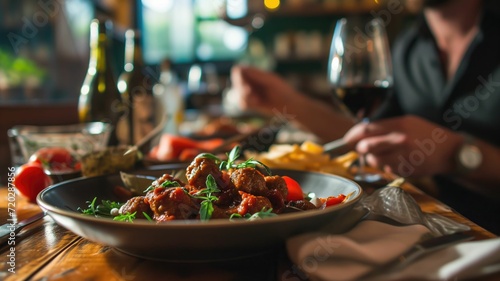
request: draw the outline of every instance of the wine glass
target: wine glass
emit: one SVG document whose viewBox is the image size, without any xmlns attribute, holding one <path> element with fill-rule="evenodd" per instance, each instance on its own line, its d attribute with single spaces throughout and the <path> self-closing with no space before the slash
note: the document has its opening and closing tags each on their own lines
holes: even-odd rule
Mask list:
<svg viewBox="0 0 500 281">
<path fill-rule="evenodd" d="M 384 23 L 380 18 L 365 19 L 358 17 L 342 18 L 338 20 L 332 37 L 328 67 L 328 82 L 333 93 L 332 98 L 335 104 L 342 112 L 351 117 L 357 122 L 369 122 L 369 119 L 380 105 L 392 87 L 393 83 L 392 65 L 389 45 Z M 381 176 L 377 174 L 369 174 L 364 171 L 364 156 L 359 157 L 359 170 L 354 180 L 372 182 L 380 180 Z"/>
</svg>

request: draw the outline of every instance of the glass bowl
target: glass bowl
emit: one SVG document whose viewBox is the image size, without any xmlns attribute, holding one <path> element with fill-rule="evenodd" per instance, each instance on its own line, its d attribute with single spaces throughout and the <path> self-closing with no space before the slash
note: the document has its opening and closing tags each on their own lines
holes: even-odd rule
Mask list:
<svg viewBox="0 0 500 281">
<path fill-rule="evenodd" d="M 89 122 L 89 123 L 55 126 L 42 126 L 20 125 L 15 126 L 8 131 L 9 137 L 15 141 L 21 153 L 25 163 L 28 162 L 30 157 L 41 148 L 48 147 L 64 147 L 77 156 L 82 156 L 93 151 L 104 149 L 107 145 L 111 133 L 112 125 L 107 123 L 99 122 Z"/>
</svg>

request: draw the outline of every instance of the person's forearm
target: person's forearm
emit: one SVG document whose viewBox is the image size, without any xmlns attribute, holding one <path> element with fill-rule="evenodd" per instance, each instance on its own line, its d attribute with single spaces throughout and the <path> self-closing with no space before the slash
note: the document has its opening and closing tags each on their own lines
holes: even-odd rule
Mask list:
<svg viewBox="0 0 500 281">
<path fill-rule="evenodd" d="M 500 175 L 498 168 L 500 165 L 500 149 L 490 144 L 477 139 L 475 145 L 480 149 L 482 157 L 482 162 L 478 169 L 466 174 L 459 176 L 458 180 L 467 186 L 471 189 L 500 199 Z"/>
<path fill-rule="evenodd" d="M 316 135 L 320 139 L 326 142 L 341 138 L 355 123 L 349 118 L 336 111 L 332 106 L 324 102 L 303 96 L 300 96 L 286 103 L 291 116 L 290 121 L 302 128 Z"/>
</svg>

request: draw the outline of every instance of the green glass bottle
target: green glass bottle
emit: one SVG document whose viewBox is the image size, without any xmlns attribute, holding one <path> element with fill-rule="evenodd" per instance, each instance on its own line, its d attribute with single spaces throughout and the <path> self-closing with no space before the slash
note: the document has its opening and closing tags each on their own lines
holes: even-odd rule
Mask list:
<svg viewBox="0 0 500 281">
<path fill-rule="evenodd" d="M 155 118 L 155 99 L 153 92 L 154 79 L 151 74 L 147 70 L 143 60 L 142 53 L 140 32 L 135 30 L 130 29 L 125 32 L 125 55 L 124 68 L 118 79 L 117 87 L 120 92 L 126 108 L 126 112 L 120 121 L 118 128 L 120 132 L 120 136 L 126 136 L 126 139 L 119 139 L 123 142 L 129 144 L 134 144 L 141 140 L 144 136 L 154 129 L 155 125 L 158 121 Z"/>
<path fill-rule="evenodd" d="M 79 117 L 80 122 L 92 122 L 99 121 L 109 123 L 113 126 L 108 145 L 118 145 L 118 138 L 116 134 L 116 127 L 119 119 L 123 112 L 121 96 L 117 88 L 116 82 L 111 65 L 111 60 L 107 53 L 109 41 L 108 36 L 108 32 L 112 27 L 110 21 L 102 21 L 95 18 L 90 25 L 90 56 L 88 70 L 82 86 L 80 92 L 78 105 Z"/>
</svg>

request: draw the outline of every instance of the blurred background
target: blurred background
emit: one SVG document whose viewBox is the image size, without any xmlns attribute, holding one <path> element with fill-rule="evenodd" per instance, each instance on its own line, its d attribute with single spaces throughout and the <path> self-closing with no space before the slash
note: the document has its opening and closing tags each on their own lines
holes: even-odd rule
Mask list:
<svg viewBox="0 0 500 281">
<path fill-rule="evenodd" d="M 5 156 L 0 159 L 0 170 L 6 172 L 10 162 L 7 130 L 15 125 L 57 125 L 78 123 L 77 105 L 81 86 L 89 63 L 89 25 L 92 18 L 103 17 L 111 19 L 113 23 L 112 50 L 113 67 L 117 76 L 123 68 L 124 46 L 124 33 L 128 28 L 141 30 L 143 57 L 153 80 L 160 78 L 162 61 L 169 60 L 181 86 L 187 113 L 208 110 L 219 115 L 223 96 L 229 85 L 229 70 L 234 63 L 247 63 L 280 73 L 294 85 L 314 97 L 323 98 L 330 94 L 326 80 L 326 71 L 330 40 L 336 19 L 348 15 L 358 15 L 368 17 L 380 16 L 385 22 L 391 40 L 406 25 L 415 20 L 419 1 L 383 0 L 234 0 L 232 13 L 241 19 L 246 19 L 246 14 L 259 14 L 249 20 L 231 21 L 219 12 L 223 1 L 215 0 L 26 0 L 1 0 L 0 8 L 0 154 Z M 194 82 L 192 76 L 194 70 L 202 70 Z"/>
</svg>

